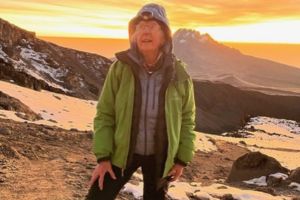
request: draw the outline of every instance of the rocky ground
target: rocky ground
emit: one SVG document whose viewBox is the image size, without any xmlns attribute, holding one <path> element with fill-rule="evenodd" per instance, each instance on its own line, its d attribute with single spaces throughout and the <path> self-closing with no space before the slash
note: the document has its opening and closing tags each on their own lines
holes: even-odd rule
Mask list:
<svg viewBox="0 0 300 200">
<path fill-rule="evenodd" d="M 79 131 L 75 129 L 68 130 L 56 127 L 29 123 L 16 122 L 8 119 L 0 119 L 0 184 L 1 194 L 0 199 L 11 200 L 17 199 L 40 200 L 84 199 L 88 191 L 87 184 L 95 164 L 95 158 L 91 151 L 92 137 L 92 132 L 86 131 Z M 250 150 L 230 142 L 209 138 L 210 142 L 217 147 L 215 151 L 210 151 L 206 152 L 199 150 L 196 153 L 193 162 L 185 169 L 184 173 L 179 182 L 184 182 L 189 184 L 196 183 L 202 186 L 208 186 L 214 184 L 224 184 L 227 186 L 218 186 L 217 189 L 225 189 L 230 187 L 234 187 L 256 191 L 260 191 L 274 195 L 286 195 L 295 197 L 299 196 L 299 192 L 287 189 L 289 187 L 281 188 L 255 186 L 251 186 L 244 183 L 226 183 L 227 176 L 229 176 L 233 162 Z M 121 192 L 117 199 L 120 200 L 135 200 L 134 196 L 127 192 Z M 189 199 L 202 199 L 192 194 L 188 194 Z M 224 196 L 220 199 L 233 199 L 231 195 Z M 130 182 L 134 184 L 137 178 L 134 176 Z"/>
<path fill-rule="evenodd" d="M 87 190 L 86 183 L 88 181 L 91 171 L 94 166 L 94 158 L 90 151 L 91 137 L 91 133 L 85 132 L 78 132 L 75 130 L 70 131 L 58 128 L 48 126 L 25 123 L 20 123 L 9 120 L 1 119 L 0 124 L 0 177 L 1 199 L 82 199 Z"/>
<path fill-rule="evenodd" d="M 16 199 L 83 199 L 88 189 L 86 185 L 89 179 L 95 164 L 95 158 L 91 151 L 91 144 L 92 132 L 80 132 L 75 129 L 71 130 L 67 130 L 50 126 L 16 122 L 8 119 L 0 119 L 0 177 L 1 199 L 11 200 Z M 223 183 L 230 171 L 231 166 L 234 160 L 243 154 L 247 152 L 247 150 L 227 142 L 218 141 L 214 141 L 220 151 L 213 153 L 205 153 L 197 150 L 193 163 L 187 167 L 180 181 L 196 182 L 200 182 L 206 185 L 218 181 Z M 117 198 L 122 199 L 134 199 L 131 195 L 123 193 Z"/>
</svg>

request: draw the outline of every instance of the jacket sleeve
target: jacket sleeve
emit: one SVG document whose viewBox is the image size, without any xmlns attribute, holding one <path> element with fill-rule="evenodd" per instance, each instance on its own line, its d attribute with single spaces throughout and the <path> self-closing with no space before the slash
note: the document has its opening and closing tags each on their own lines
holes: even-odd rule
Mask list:
<svg viewBox="0 0 300 200">
<path fill-rule="evenodd" d="M 111 65 L 109 69 L 100 95 L 98 101 L 96 108 L 96 115 L 94 118 L 94 130 L 93 139 L 92 150 L 95 155 L 98 162 L 105 160 L 109 160 L 113 150 L 113 140 L 115 129 L 115 101 L 116 93 L 118 89 L 118 83 L 116 74 L 115 69 L 117 64 L 116 62 Z"/>
<path fill-rule="evenodd" d="M 195 111 L 196 111 L 194 95 L 194 90 L 193 83 L 191 78 L 189 78 L 186 83 L 186 90 L 185 94 L 183 98 L 182 113 L 182 123 L 181 127 L 180 136 L 179 146 L 176 158 L 175 159 L 175 163 L 181 164 L 181 165 L 185 166 L 191 161 L 194 154 L 195 148 L 195 143 L 194 145 L 196 135 L 195 134 L 194 130 L 195 126 Z"/>
</svg>

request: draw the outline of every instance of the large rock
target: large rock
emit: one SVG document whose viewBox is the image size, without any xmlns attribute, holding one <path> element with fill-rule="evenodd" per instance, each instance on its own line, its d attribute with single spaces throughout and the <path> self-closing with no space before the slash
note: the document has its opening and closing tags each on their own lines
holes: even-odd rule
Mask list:
<svg viewBox="0 0 300 200">
<path fill-rule="evenodd" d="M 0 127 L 0 135 L 11 135 L 11 130 L 5 127 L 4 128 Z"/>
<path fill-rule="evenodd" d="M 37 114 L 33 111 L 26 105 L 24 104 L 19 100 L 4 93 L 0 91 L 0 109 L 4 110 L 15 111 L 17 116 L 23 119 L 32 121 L 44 119 L 38 114 Z"/>
<path fill-rule="evenodd" d="M 286 180 L 288 177 L 288 175 L 279 173 L 275 173 L 277 174 L 272 174 L 267 177 L 267 185 L 269 186 L 276 187 L 281 186 L 285 184 L 286 184 Z"/>
<path fill-rule="evenodd" d="M 288 179 L 289 180 L 293 182 L 295 182 L 300 183 L 300 167 L 297 168 L 291 172 L 291 173 Z"/>
<path fill-rule="evenodd" d="M 1 155 L 7 158 L 14 158 L 19 159 L 19 157 L 15 150 L 11 147 L 9 145 L 3 144 L 0 143 L 0 155 Z"/>
<path fill-rule="evenodd" d="M 268 176 L 269 174 L 273 174 L 279 172 L 287 174 L 289 170 L 283 167 L 282 167 L 280 163 L 275 159 L 259 152 L 250 152 L 240 157 L 234 162 L 230 173 L 227 179 L 227 182 L 232 182 L 248 180 L 259 177 L 264 176 Z"/>
</svg>

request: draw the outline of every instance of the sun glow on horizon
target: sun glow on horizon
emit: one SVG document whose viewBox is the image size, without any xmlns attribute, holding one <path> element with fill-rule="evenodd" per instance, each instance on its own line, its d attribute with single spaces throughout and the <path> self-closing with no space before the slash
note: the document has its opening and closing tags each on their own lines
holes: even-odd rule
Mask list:
<svg viewBox="0 0 300 200">
<path fill-rule="evenodd" d="M 230 26 L 208 27 L 203 27 L 195 28 L 201 33 L 205 32 L 211 35 L 215 39 L 219 41 L 230 42 L 236 42 L 259 43 L 277 43 L 296 44 L 300 44 L 300 20 L 272 20 L 253 24 Z"/>
</svg>

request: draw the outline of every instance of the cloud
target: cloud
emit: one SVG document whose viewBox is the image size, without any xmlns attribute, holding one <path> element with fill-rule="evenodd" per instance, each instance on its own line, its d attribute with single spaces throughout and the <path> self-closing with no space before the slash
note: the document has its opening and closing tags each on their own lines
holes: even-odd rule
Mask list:
<svg viewBox="0 0 300 200">
<path fill-rule="evenodd" d="M 273 19 L 300 19 L 300 0 L 292 0 L 288 1 L 284 0 L 278 0 L 274 1 L 268 0 L 250 0 L 252 1 L 244 0 L 239 1 L 225 0 L 201 0 L 197 1 L 187 0 L 184 1 L 177 0 L 173 1 L 168 1 L 168 12 L 172 22 L 176 26 L 180 26 L 180 24 L 189 24 L 194 25 L 196 24 L 208 26 L 231 25 L 236 25 L 260 22 Z"/>
<path fill-rule="evenodd" d="M 151 2 L 147 0 L 138 1 L 130 0 L 118 1 L 120 0 L 88 0 L 84 1 L 80 0 L 66 0 L 62 1 L 44 0 L 12 0 L 8 1 L 4 0 L 0 0 L 0 17 L 12 22 L 19 26 L 33 30 L 44 35 L 49 30 L 62 29 L 61 33 L 66 30 L 65 35 L 68 35 L 68 30 L 89 28 L 93 27 L 93 31 L 98 33 L 100 29 L 123 30 L 127 30 L 127 26 L 129 21 L 145 3 Z M 165 7 L 173 30 L 181 27 L 192 28 L 230 26 L 253 24 L 273 20 L 300 20 L 300 0 L 242 0 L 238 1 L 228 0 L 154 0 L 153 2 L 157 2 Z M 66 25 L 71 28 L 64 29 Z M 47 26 L 55 26 L 50 28 Z"/>
</svg>

